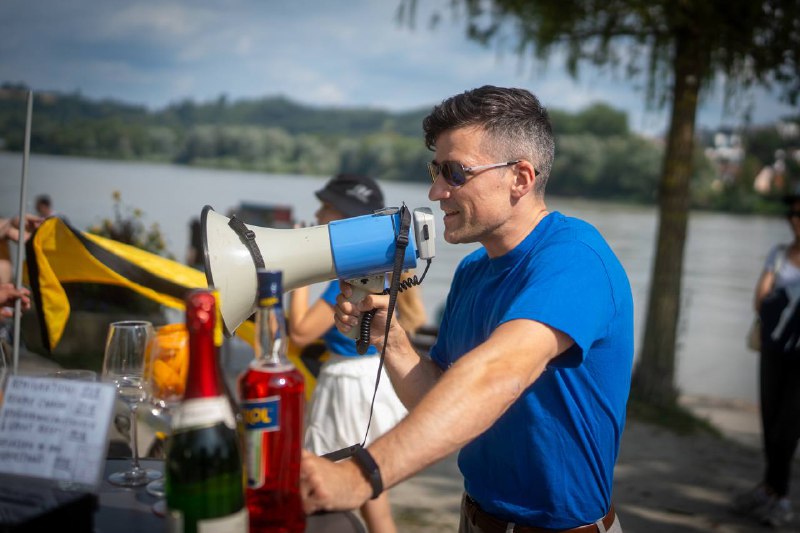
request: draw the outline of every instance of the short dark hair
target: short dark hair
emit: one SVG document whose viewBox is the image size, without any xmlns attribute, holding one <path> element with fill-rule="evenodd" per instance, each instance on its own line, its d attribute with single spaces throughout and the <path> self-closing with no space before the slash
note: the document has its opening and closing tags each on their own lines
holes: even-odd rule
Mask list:
<svg viewBox="0 0 800 533">
<path fill-rule="evenodd" d="M 50 196 L 46 194 L 42 194 L 42 195 L 37 196 L 35 201 L 35 205 L 45 205 L 49 207 L 51 206 L 51 200 Z"/>
<path fill-rule="evenodd" d="M 552 168 L 555 145 L 550 119 L 546 110 L 535 96 L 525 89 L 496 87 L 488 85 L 450 97 L 436 106 L 423 121 L 426 147 L 434 151 L 438 136 L 445 131 L 471 126 L 478 126 L 486 132 L 493 149 L 499 152 L 496 156 L 509 160 L 521 158 L 531 161 L 539 174 L 535 188 L 537 194 L 542 195 Z"/>
</svg>

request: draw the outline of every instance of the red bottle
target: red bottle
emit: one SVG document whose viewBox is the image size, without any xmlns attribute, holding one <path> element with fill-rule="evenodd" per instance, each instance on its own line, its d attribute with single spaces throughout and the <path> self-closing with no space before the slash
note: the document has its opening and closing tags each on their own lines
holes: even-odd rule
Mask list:
<svg viewBox="0 0 800 533">
<path fill-rule="evenodd" d="M 256 313 L 256 357 L 248 370 L 239 377 L 238 388 L 245 428 L 247 452 L 247 484 L 246 497 L 250 518 L 250 532 L 301 533 L 305 530 L 305 515 L 302 508 L 299 486 L 300 460 L 303 434 L 304 378 L 287 357 L 288 341 L 281 299 L 282 291 L 281 272 L 258 269 L 258 307 Z"/>
</svg>

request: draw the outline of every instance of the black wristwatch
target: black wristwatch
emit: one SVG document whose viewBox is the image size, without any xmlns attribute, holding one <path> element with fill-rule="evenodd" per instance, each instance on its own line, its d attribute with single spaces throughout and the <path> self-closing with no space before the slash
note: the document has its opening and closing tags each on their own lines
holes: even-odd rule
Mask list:
<svg viewBox="0 0 800 533">
<path fill-rule="evenodd" d="M 353 452 L 353 458 L 370 484 L 373 490 L 371 500 L 376 498 L 383 492 L 383 483 L 379 467 L 370 453 L 360 445 L 355 445 Z"/>
</svg>

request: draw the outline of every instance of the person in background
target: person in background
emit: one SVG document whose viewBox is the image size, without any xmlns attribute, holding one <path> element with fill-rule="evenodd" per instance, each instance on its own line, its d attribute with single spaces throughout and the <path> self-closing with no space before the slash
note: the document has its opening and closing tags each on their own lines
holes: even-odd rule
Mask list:
<svg viewBox="0 0 800 533">
<path fill-rule="evenodd" d="M 401 326 L 392 323 L 386 346 L 386 369 L 409 414 L 397 426 L 349 459 L 334 463 L 304 451 L 301 467 L 301 492 L 306 512 L 354 508 L 460 448 L 458 462 L 465 484 L 459 531 L 465 533 L 528 531 L 622 531 L 611 502 L 613 473 L 625 422 L 633 359 L 633 300 L 626 272 L 599 232 L 588 223 L 548 210 L 544 195 L 553 160 L 555 142 L 547 112 L 528 90 L 485 86 L 449 98 L 433 109 L 423 122 L 426 145 L 436 153 L 429 169 L 433 182 L 428 195 L 443 210 L 444 238 L 449 244 L 479 242 L 482 246 L 465 257 L 455 272 L 438 335 L 429 358 L 416 354 Z M 387 296 L 373 294 L 354 304 L 345 299 L 352 287 L 342 283 L 343 295 L 336 300 L 336 326 L 347 333 L 367 309 L 379 308 L 373 320 L 372 342 L 381 350 L 386 316 Z"/>
<path fill-rule="evenodd" d="M 22 311 L 26 311 L 30 309 L 30 291 L 24 287 L 17 289 L 12 283 L 2 283 L 0 286 L 0 319 L 4 319 L 13 317 L 13 306 L 17 300 L 21 300 L 21 307 Z"/>
<path fill-rule="evenodd" d="M 0 342 L 12 342 L 12 329 L 6 319 L 13 317 L 13 305 L 17 299 L 21 300 L 23 312 L 30 308 L 30 294 L 27 288 L 17 289 L 13 283 L 13 266 L 11 260 L 11 254 L 10 241 L 19 242 L 20 236 L 20 226 L 18 217 L 11 218 L 0 218 Z M 27 241 L 32 233 L 41 223 L 42 219 L 33 215 L 26 215 L 22 230 L 24 236 L 23 241 Z"/>
<path fill-rule="evenodd" d="M 189 242 L 186 259 L 186 264 L 192 267 L 200 270 L 204 270 L 203 246 L 203 240 L 201 222 L 197 217 L 190 220 L 189 229 Z"/>
<path fill-rule="evenodd" d="M 12 282 L 13 272 L 11 261 L 10 241 L 18 242 L 20 233 L 18 216 L 12 218 L 0 218 L 0 284 L 6 284 Z M 33 231 L 42 221 L 40 217 L 32 215 L 25 215 L 25 222 L 24 226 L 25 242 Z"/>
<path fill-rule="evenodd" d="M 35 209 L 38 215 L 42 218 L 46 218 L 57 215 L 56 214 L 52 207 L 52 202 L 50 196 L 46 194 L 43 194 L 36 197 L 35 204 Z"/>
<path fill-rule="evenodd" d="M 764 268 L 755 286 L 754 307 L 761 320 L 760 361 L 759 365 L 760 408 L 763 436 L 763 448 L 766 465 L 762 480 L 755 488 L 734 498 L 734 511 L 757 518 L 763 524 L 778 527 L 785 525 L 793 519 L 793 513 L 789 499 L 789 484 L 793 459 L 800 439 L 800 304 L 800 210 L 800 195 L 790 195 L 785 198 L 787 217 L 793 238 L 791 242 L 775 245 L 768 254 Z"/>
<path fill-rule="evenodd" d="M 301 348 L 321 338 L 330 356 L 321 367 L 308 412 L 304 446 L 318 454 L 329 453 L 361 442 L 367 429 L 367 422 L 379 364 L 379 354 L 372 345 L 365 356 L 358 355 L 354 341 L 341 333 L 334 327 L 333 307 L 340 292 L 338 281 L 332 281 L 319 299 L 310 306 L 307 286 L 292 292 L 288 317 L 290 339 Z M 315 214 L 318 224 L 327 224 L 336 220 L 369 214 L 385 206 L 383 194 L 375 181 L 368 177 L 350 174 L 339 174 L 329 180 L 323 188 L 315 193 L 322 204 Z M 405 416 L 406 411 L 394 392 L 388 378 L 384 375 L 381 380 L 375 403 L 375 410 L 367 443 L 384 433 Z M 365 503 L 360 508 L 370 533 L 396 532 L 387 493 Z M 418 293 L 419 288 L 415 287 L 398 295 L 398 320 L 405 320 L 414 329 L 426 321 Z"/>
</svg>

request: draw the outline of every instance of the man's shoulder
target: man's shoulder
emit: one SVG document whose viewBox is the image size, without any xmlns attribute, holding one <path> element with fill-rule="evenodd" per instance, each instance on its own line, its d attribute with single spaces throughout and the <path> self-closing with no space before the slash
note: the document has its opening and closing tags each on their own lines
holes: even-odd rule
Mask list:
<svg viewBox="0 0 800 533">
<path fill-rule="evenodd" d="M 488 261 L 488 256 L 484 247 L 480 245 L 480 247 L 470 252 L 460 261 L 458 269 L 469 268 L 474 267 L 482 262 Z"/>
<path fill-rule="evenodd" d="M 566 239 L 571 240 L 591 237 L 592 238 L 602 237 L 598 230 L 590 223 L 582 219 L 565 215 L 559 212 L 552 213 L 553 218 L 552 222 L 548 227 L 548 237 L 556 239 Z"/>
</svg>

